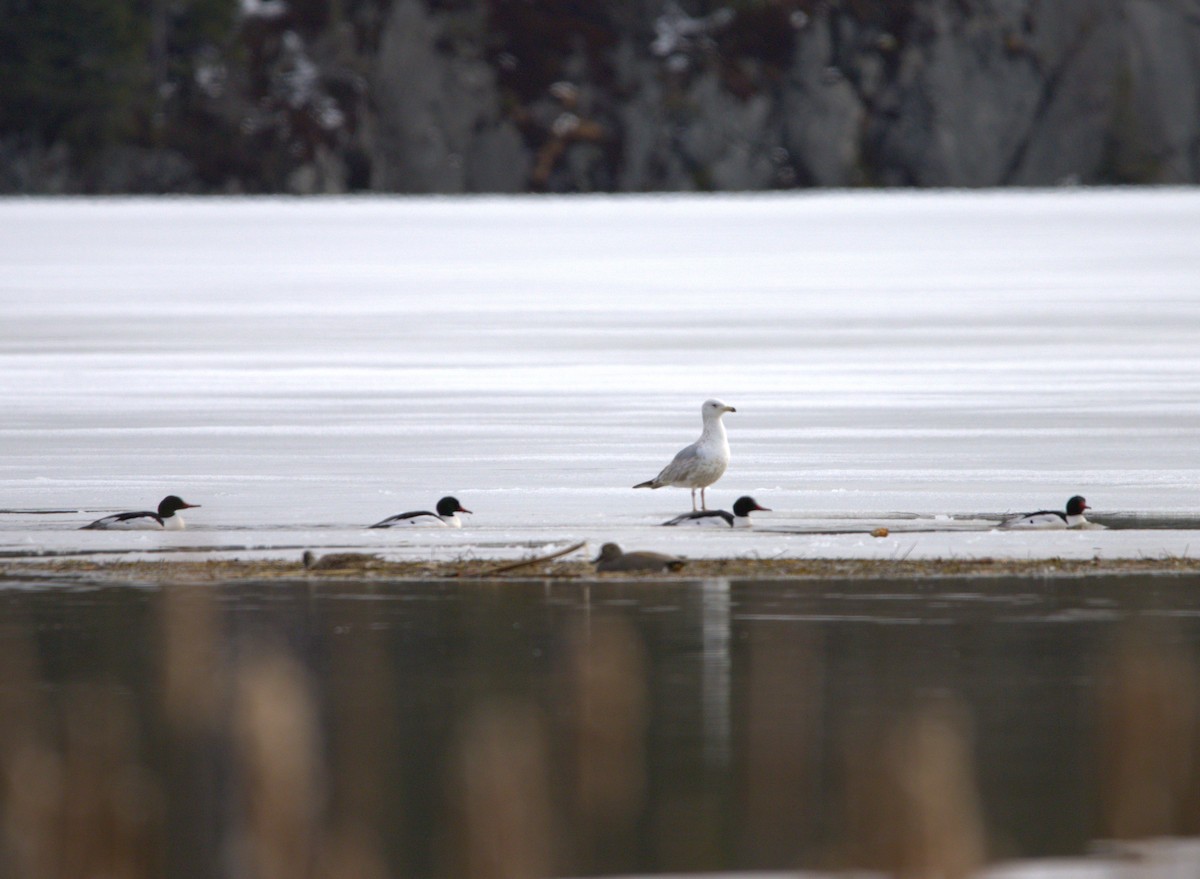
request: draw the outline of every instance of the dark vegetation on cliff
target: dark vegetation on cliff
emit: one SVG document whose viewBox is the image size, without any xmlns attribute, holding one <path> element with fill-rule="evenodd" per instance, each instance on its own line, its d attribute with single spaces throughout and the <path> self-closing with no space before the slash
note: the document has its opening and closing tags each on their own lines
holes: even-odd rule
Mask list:
<svg viewBox="0 0 1200 879">
<path fill-rule="evenodd" d="M 1010 0 L 640 0 L 610 4 L 576 0 L 2 0 L 0 20 L 0 191 L 12 193 L 125 192 L 265 193 L 771 190 L 820 186 L 974 186 L 1196 182 L 1200 177 L 1200 10 L 1189 0 L 1075 0 L 1069 3 Z"/>
</svg>

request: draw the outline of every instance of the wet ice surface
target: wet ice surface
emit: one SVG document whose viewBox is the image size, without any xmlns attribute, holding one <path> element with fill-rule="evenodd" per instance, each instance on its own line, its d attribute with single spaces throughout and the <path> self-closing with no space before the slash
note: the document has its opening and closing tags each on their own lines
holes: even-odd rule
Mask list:
<svg viewBox="0 0 1200 879">
<path fill-rule="evenodd" d="M 0 540 L 0 553 L 192 551 L 292 557 L 302 548 L 364 548 L 399 558 L 509 558 L 582 540 L 701 556 L 820 557 L 1131 557 L 1200 553 L 1200 194 L 1183 190 L 1031 193 L 841 194 L 754 197 L 284 200 L 12 200 L 0 202 L 0 444 L 0 508 Z M 725 417 L 734 459 L 708 499 L 726 510 L 743 493 L 770 508 L 753 532 L 697 532 L 655 527 L 690 506 L 685 489 L 633 490 L 699 434 L 701 401 L 715 395 L 739 410 Z M 184 533 L 81 532 L 75 529 L 107 511 L 152 508 L 168 492 L 198 504 Z M 1110 530 L 1030 534 L 991 529 L 1001 514 L 1061 506 L 1080 492 Z M 365 526 L 403 510 L 431 508 L 446 493 L 476 512 L 462 531 L 367 530 Z"/>
</svg>

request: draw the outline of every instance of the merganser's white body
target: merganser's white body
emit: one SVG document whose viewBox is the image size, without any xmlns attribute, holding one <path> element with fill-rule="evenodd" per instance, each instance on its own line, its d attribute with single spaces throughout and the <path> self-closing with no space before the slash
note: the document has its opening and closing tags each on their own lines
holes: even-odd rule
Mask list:
<svg viewBox="0 0 1200 879">
<path fill-rule="evenodd" d="M 469 514 L 472 512 L 461 506 L 456 498 L 447 496 L 440 499 L 436 507 L 436 512 L 426 511 L 411 511 L 395 515 L 370 526 L 370 528 L 413 527 L 443 527 L 462 528 L 462 523 L 456 514 L 460 512 Z"/>
<path fill-rule="evenodd" d="M 1002 521 L 999 527 L 1007 529 L 1061 530 L 1071 528 L 1081 528 L 1091 526 L 1083 512 L 1090 508 L 1082 496 L 1073 496 L 1067 503 L 1065 512 L 1044 510 L 1026 514 Z"/>
<path fill-rule="evenodd" d="M 691 489 L 693 512 L 696 508 L 696 489 L 700 490 L 701 510 L 706 510 L 705 489 L 719 479 L 727 468 L 730 458 L 730 451 L 725 428 L 721 419 L 726 412 L 736 412 L 736 409 L 714 399 L 710 399 L 703 404 L 701 409 L 703 424 L 702 434 L 696 442 L 679 451 L 674 458 L 654 479 L 637 484 L 634 488 L 648 487 L 654 489 L 666 486 L 685 487 Z"/>
<path fill-rule="evenodd" d="M 186 527 L 183 517 L 179 514 L 179 510 L 200 507 L 186 502 L 176 496 L 166 496 L 160 503 L 156 511 L 141 511 L 120 513 L 104 517 L 82 527 L 81 530 L 182 530 Z"/>
<path fill-rule="evenodd" d="M 749 515 L 753 511 L 769 511 L 769 509 L 762 507 L 750 496 L 742 496 L 734 504 L 732 513 L 723 510 L 707 511 L 696 511 L 680 515 L 662 524 L 666 526 L 733 528 L 747 528 L 753 526 Z"/>
</svg>

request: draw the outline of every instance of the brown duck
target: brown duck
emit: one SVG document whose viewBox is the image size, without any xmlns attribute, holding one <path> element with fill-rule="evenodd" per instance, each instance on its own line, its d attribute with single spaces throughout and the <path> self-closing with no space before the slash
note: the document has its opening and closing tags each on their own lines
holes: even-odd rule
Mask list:
<svg viewBox="0 0 1200 879">
<path fill-rule="evenodd" d="M 616 543 L 606 543 L 601 547 L 599 555 L 594 560 L 598 572 L 616 572 L 680 570 L 685 564 L 684 560 L 667 554 L 645 551 L 623 552 Z"/>
</svg>

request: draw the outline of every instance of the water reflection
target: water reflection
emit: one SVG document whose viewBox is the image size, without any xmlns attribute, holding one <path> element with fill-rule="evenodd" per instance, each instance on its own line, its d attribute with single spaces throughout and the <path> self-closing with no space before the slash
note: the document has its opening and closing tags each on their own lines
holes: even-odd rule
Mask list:
<svg viewBox="0 0 1200 879">
<path fill-rule="evenodd" d="M 474 876 L 855 866 L 909 875 L 965 875 L 991 858 L 1081 853 L 1091 841 L 1199 833 L 1200 772 L 1193 757 L 1200 738 L 1200 594 L 1186 577 L 1097 577 L 1080 580 L 930 580 L 917 583 L 784 581 L 419 583 L 310 582 L 82 589 L 63 586 L 0 591 L 0 757 L 3 761 L 2 875 Z"/>
<path fill-rule="evenodd" d="M 728 765 L 731 729 L 730 700 L 731 676 L 731 606 L 729 581 L 719 578 L 702 581 L 700 585 L 702 608 L 702 683 L 701 688 L 704 736 L 704 754 L 706 764 L 719 771 Z"/>
</svg>

